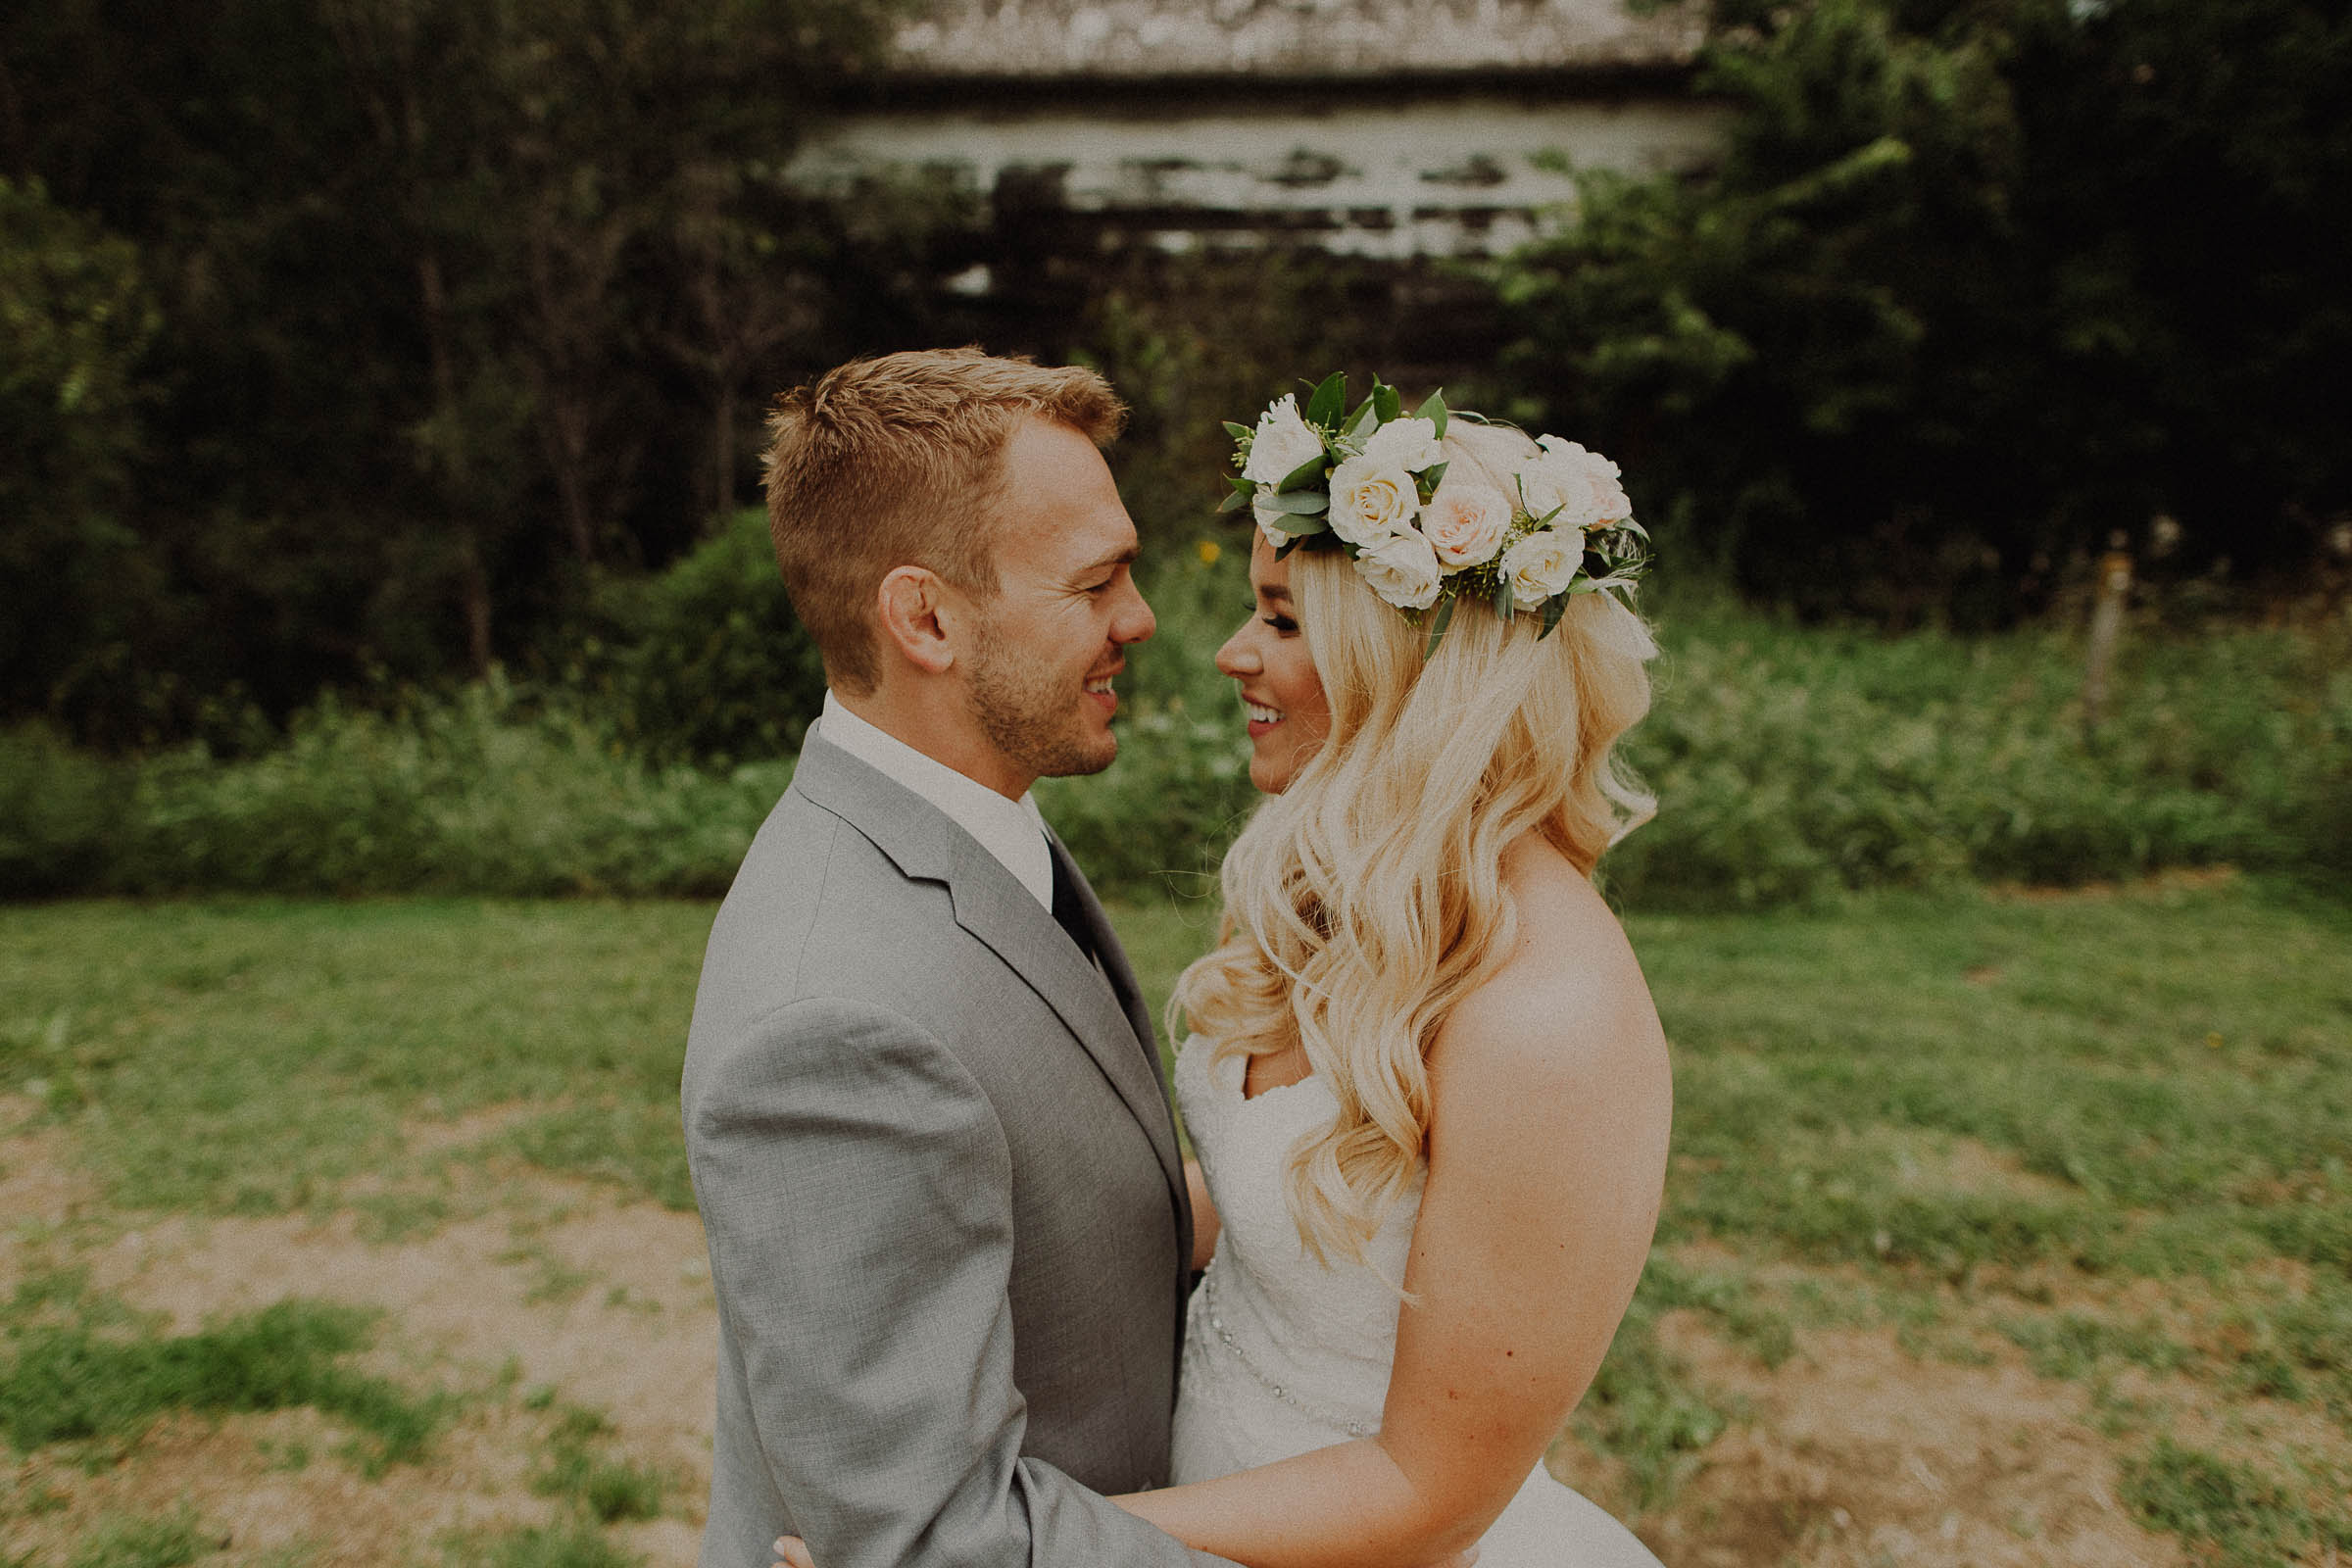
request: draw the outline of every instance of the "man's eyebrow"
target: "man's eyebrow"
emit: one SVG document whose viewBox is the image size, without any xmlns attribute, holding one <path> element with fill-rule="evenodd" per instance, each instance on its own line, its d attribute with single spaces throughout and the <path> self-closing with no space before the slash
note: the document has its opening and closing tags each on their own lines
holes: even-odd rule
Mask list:
<svg viewBox="0 0 2352 1568">
<path fill-rule="evenodd" d="M 1140 542 L 1100 558 L 1078 568 L 1074 575 L 1084 576 L 1104 568 L 1133 564 L 1140 557 Z"/>
</svg>

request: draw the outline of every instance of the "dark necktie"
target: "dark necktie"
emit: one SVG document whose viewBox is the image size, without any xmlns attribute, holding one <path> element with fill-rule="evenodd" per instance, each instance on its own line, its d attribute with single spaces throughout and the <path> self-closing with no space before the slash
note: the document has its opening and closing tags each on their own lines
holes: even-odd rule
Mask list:
<svg viewBox="0 0 2352 1568">
<path fill-rule="evenodd" d="M 1075 883 L 1068 869 L 1064 856 L 1049 844 L 1053 875 L 1052 902 L 1051 907 L 1053 916 L 1091 964 L 1097 961 L 1096 949 L 1089 933 Z"/>
</svg>

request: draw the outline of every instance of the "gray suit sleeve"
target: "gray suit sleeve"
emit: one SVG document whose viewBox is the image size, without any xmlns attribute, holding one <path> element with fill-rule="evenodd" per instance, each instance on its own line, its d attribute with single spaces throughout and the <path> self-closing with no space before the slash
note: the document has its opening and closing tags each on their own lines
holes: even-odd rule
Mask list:
<svg viewBox="0 0 2352 1568">
<path fill-rule="evenodd" d="M 1001 1126 L 979 1085 L 936 1040 L 886 1009 L 837 1000 L 799 1001 L 760 1019 L 716 1060 L 689 1110 L 689 1147 L 718 1292 L 742 1353 L 761 1450 L 818 1568 L 1040 1568 L 1215 1564 L 1045 1463 L 1020 1456 L 1025 1405 L 1012 1381 L 1010 1160 Z"/>
</svg>

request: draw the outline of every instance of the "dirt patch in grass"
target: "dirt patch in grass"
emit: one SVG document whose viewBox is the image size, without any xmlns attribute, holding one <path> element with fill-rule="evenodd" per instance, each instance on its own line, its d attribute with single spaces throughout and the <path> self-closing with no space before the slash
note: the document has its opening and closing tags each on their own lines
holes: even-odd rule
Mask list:
<svg viewBox="0 0 2352 1568">
<path fill-rule="evenodd" d="M 1741 1402 L 1748 1415 L 1708 1449 L 1704 1464 L 1649 1537 L 1670 1563 L 1707 1568 L 1798 1561 L 1817 1568 L 2067 1564 L 2150 1568 L 2183 1561 L 2177 1542 L 2138 1528 L 2114 1497 L 2115 1455 L 2092 1422 L 2083 1391 L 2034 1377 L 2011 1359 L 1972 1368 L 1914 1356 L 1898 1347 L 1892 1328 L 1800 1333 L 1797 1352 L 1773 1370 L 1720 1342 L 1695 1313 L 1674 1312 L 1660 1321 L 1660 1339 L 1704 1384 Z"/>
<path fill-rule="evenodd" d="M 612 1424 L 599 1452 L 662 1475 L 661 1516 L 604 1527 L 605 1540 L 657 1565 L 694 1561 L 708 1484 L 714 1309 L 696 1217 L 491 1155 L 448 1163 L 431 1214 L 388 1236 L 364 1203 L 323 1216 L 126 1216 L 105 1210 L 61 1133 L 29 1127 L 28 1106 L 1 1122 L 0 1195 L 13 1225 L 0 1241 L 0 1268 L 82 1266 L 91 1284 L 177 1334 L 294 1296 L 382 1309 L 381 1332 L 356 1364 L 418 1391 L 445 1390 L 458 1401 L 424 1460 L 369 1475 L 344 1450 L 349 1433 L 311 1407 L 220 1418 L 169 1415 L 115 1453 L 62 1446 L 22 1458 L 0 1453 L 0 1524 L 29 1564 L 55 1568 L 108 1520 L 184 1515 L 223 1549 L 219 1564 L 329 1562 L 387 1568 L 441 1561 L 450 1541 L 558 1521 L 572 1504 L 533 1487 L 565 1410 L 594 1410 Z M 1789 1323 L 1781 1341 L 1722 1308 L 1676 1307 L 1657 1317 L 1657 1345 L 1728 1419 L 1658 1511 L 1635 1522 L 1672 1568 L 1857 1568 L 2076 1564 L 2164 1568 L 2188 1561 L 2177 1538 L 2144 1530 L 2118 1495 L 2126 1469 L 2162 1431 L 2226 1460 L 2256 1463 L 2279 1444 L 2332 1462 L 2342 1453 L 2324 1415 L 2133 1363 L 2049 1377 L 1997 1325 L 2015 1314 L 2094 1316 L 2201 1346 L 2227 1331 L 2224 1306 L 2187 1282 L 2093 1281 L 2055 1267 L 2022 1271 L 1993 1288 L 1923 1287 L 1932 1321 L 1911 1331 L 1873 1314 L 1889 1282 L 1856 1266 L 1761 1262 L 1702 1241 L 1667 1254 L 1695 1292 L 1715 1275 L 1748 1284 L 1726 1298 Z M 1996 1192 L 2040 1184 L 2005 1153 L 1959 1138 L 1922 1141 L 1920 1182 Z M 456 1152 L 492 1144 L 523 1106 L 415 1130 L 409 1150 Z M 1566 1480 L 1628 1515 L 1622 1471 L 1568 1444 L 1555 1457 Z M 2278 1290 L 2306 1288 L 2308 1271 L 2278 1265 Z"/>
<path fill-rule="evenodd" d="M 612 1188 L 491 1163 L 461 1166 L 450 1184 L 449 1216 L 422 1234 L 371 1241 L 365 1211 L 261 1217 L 112 1216 L 105 1226 L 60 1229 L 95 1198 L 59 1134 L 27 1133 L 0 1138 L 0 1200 L 11 1222 L 0 1248 L 4 1290 L 31 1268 L 87 1270 L 88 1286 L 152 1318 L 153 1333 L 177 1336 L 293 1296 L 382 1309 L 375 1345 L 353 1363 L 416 1391 L 446 1390 L 457 1402 L 422 1462 L 391 1465 L 371 1479 L 347 1447 L 350 1433 L 310 1407 L 219 1418 L 171 1413 L 115 1447 L 65 1443 L 23 1457 L 0 1446 L 0 1530 L 29 1564 L 61 1563 L 106 1520 L 168 1517 L 189 1508 L 205 1541 L 228 1543 L 220 1563 L 309 1561 L 370 1566 L 438 1561 L 451 1539 L 551 1521 L 567 1505 L 529 1485 L 564 1410 L 591 1409 L 611 1423 L 605 1448 L 663 1478 L 662 1517 L 611 1526 L 608 1539 L 657 1564 L 694 1561 L 708 1487 L 715 1317 L 698 1219 L 643 1200 L 616 1201 Z M 495 1119 L 473 1118 L 442 1147 L 471 1143 L 498 1129 Z"/>
</svg>

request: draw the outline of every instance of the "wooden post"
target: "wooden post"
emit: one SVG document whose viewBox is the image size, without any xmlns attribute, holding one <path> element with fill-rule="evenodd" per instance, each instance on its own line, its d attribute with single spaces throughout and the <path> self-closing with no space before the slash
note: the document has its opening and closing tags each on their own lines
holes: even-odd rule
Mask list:
<svg viewBox="0 0 2352 1568">
<path fill-rule="evenodd" d="M 2110 550 L 2101 560 L 2088 641 L 2082 702 L 2085 739 L 2095 745 L 2109 696 L 2109 675 L 2132 576 L 2132 559 L 2126 549 L 2126 536 L 2120 531 L 2110 534 Z"/>
</svg>

